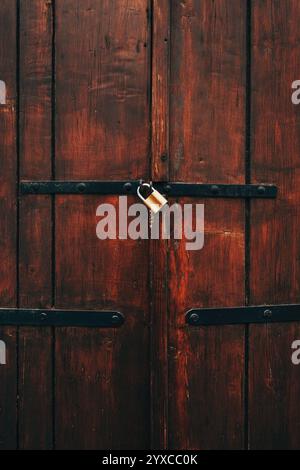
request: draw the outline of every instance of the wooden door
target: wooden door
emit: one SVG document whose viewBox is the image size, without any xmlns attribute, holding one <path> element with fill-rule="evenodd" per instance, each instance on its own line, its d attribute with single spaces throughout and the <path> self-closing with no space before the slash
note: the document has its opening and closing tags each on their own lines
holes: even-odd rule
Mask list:
<svg viewBox="0 0 300 470">
<path fill-rule="evenodd" d="M 0 339 L 5 346 L 5 364 L 0 365 L 0 449 L 272 449 L 300 447 L 299 409 L 300 369 L 291 362 L 291 344 L 300 337 L 299 322 L 255 323 L 229 325 L 189 326 L 184 314 L 192 308 L 295 304 L 299 301 L 299 223 L 298 158 L 300 127 L 298 107 L 291 102 L 292 85 L 299 70 L 300 3 L 296 0 L 21 0 L 2 0 L 0 7 L 0 80 L 5 84 L 6 96 L 0 100 L 1 240 L 0 300 L 2 309 L 84 310 L 121 312 L 126 321 L 118 328 L 25 325 L 2 321 Z M 100 203 L 118 204 L 118 194 L 20 194 L 18 185 L 25 181 L 142 181 L 226 184 L 274 183 L 278 188 L 277 199 L 208 198 L 180 197 L 177 202 L 203 203 L 205 207 L 205 244 L 200 251 L 186 251 L 184 240 L 98 240 L 96 236 L 96 209 Z M 129 202 L 136 202 L 136 195 L 130 195 Z"/>
</svg>

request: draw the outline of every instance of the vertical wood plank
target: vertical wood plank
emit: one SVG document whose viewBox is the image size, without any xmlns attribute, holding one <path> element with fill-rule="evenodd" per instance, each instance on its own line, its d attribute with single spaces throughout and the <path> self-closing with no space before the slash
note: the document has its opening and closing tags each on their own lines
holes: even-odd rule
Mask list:
<svg viewBox="0 0 300 470">
<path fill-rule="evenodd" d="M 300 3 L 296 0 L 274 1 L 269 0 L 265 1 L 255 0 L 252 7 L 252 183 L 263 181 L 278 184 L 278 198 L 274 201 L 253 201 L 251 209 L 251 304 L 278 303 L 299 303 L 300 295 L 299 231 L 300 211 L 299 175 L 298 166 L 300 142 L 300 108 L 291 103 L 292 82 L 299 78 L 300 59 L 297 45 L 300 40 L 299 22 L 300 18 Z M 300 390 L 300 380 L 298 368 L 291 361 L 291 345 L 294 340 L 300 338 L 300 329 L 298 324 L 263 325 L 254 325 L 250 327 L 249 368 L 249 445 L 251 449 L 291 449 L 299 448 L 300 438 L 300 415 L 298 401 Z"/>
<path fill-rule="evenodd" d="M 166 449 L 168 445 L 168 285 L 168 277 L 167 273 L 168 267 L 168 242 L 161 239 L 149 241 L 151 292 L 151 444 L 153 449 Z M 152 2 L 152 106 L 151 114 L 152 118 L 152 141 L 151 180 L 156 181 L 168 181 L 169 177 L 169 65 L 170 39 L 170 2 L 166 0 L 161 1 L 156 0 Z"/>
<path fill-rule="evenodd" d="M 56 410 L 57 448 L 70 449 L 82 448 L 87 449 L 129 449 L 133 448 L 143 449 L 149 447 L 149 343 L 148 332 L 149 326 L 148 299 L 148 258 L 147 241 L 123 240 L 98 240 L 95 233 L 96 209 L 101 202 L 111 203 L 117 207 L 118 198 L 114 196 L 110 198 L 68 196 L 68 201 L 63 197 L 58 198 L 56 211 L 57 243 L 56 253 L 57 267 L 56 303 L 58 307 L 119 310 L 126 316 L 125 324 L 116 330 L 110 329 L 58 328 L 56 335 Z"/>
<path fill-rule="evenodd" d="M 167 181 L 169 177 L 169 75 L 169 58 L 170 36 L 170 4 L 169 0 L 153 0 L 152 25 L 152 180 L 157 181 Z"/>
<path fill-rule="evenodd" d="M 52 424 L 53 422 L 52 415 L 52 334 L 50 328 L 20 328 L 19 333 L 19 411 L 19 445 L 20 449 L 29 450 L 43 450 L 52 449 L 53 445 Z"/>
<path fill-rule="evenodd" d="M 53 3 L 46 0 L 20 0 L 20 68 L 19 72 L 20 84 L 20 179 L 51 179 L 51 108 L 52 86 L 52 25 Z M 21 449 L 52 449 L 52 333 L 51 328 L 19 328 L 19 444 Z M 19 297 L 19 307 L 40 308 L 49 308 L 52 304 L 52 287 L 51 282 L 52 264 L 51 260 L 52 244 L 51 200 L 49 196 L 22 196 L 20 204 Z"/>
<path fill-rule="evenodd" d="M 17 352 L 16 343 L 17 339 L 16 334 L 16 328 L 10 327 L 0 327 L 0 340 L 4 342 L 6 347 L 6 364 L 0 364 L 0 446 L 0 450 L 15 450 L 17 447 L 17 408 L 16 404 L 17 390 Z"/>
<path fill-rule="evenodd" d="M 168 283 L 168 260 L 169 256 L 168 251 L 169 245 L 167 241 L 162 239 L 158 240 L 150 240 L 150 261 L 151 313 L 151 440 L 153 449 L 164 449 L 168 448 Z"/>
<path fill-rule="evenodd" d="M 169 446 L 175 449 L 238 449 L 243 447 L 244 407 L 244 326 L 193 328 L 185 324 L 184 315 L 191 307 L 235 306 L 244 304 L 244 251 L 245 247 L 244 224 L 244 202 L 236 200 L 191 200 L 182 198 L 181 203 L 205 203 L 205 238 L 203 250 L 197 251 L 186 251 L 185 240 L 171 242 L 170 271 L 169 422 Z M 246 1 L 215 0 L 215 2 L 190 0 L 183 2 L 175 0 L 172 4 L 171 27 L 171 59 L 170 134 L 171 164 L 170 171 L 172 180 L 217 183 L 244 183 L 245 115 L 245 68 Z"/>
<path fill-rule="evenodd" d="M 1 155 L 0 162 L 0 225 L 1 229 L 0 246 L 1 259 L 0 280 L 0 306 L 5 307 L 15 307 L 17 302 L 16 283 L 16 233 L 17 229 L 16 218 L 16 183 L 17 165 L 16 130 L 16 108 L 17 104 L 16 95 L 16 14 L 16 3 L 9 0 L 2 0 L 0 11 L 0 80 L 5 83 L 6 93 L 6 103 L 0 105 L 0 151 Z M 0 331 L 0 339 L 6 343 L 7 357 L 7 363 L 0 366 L 0 450 L 15 449 L 17 445 L 17 408 L 16 404 L 17 390 L 16 328 L 2 327 Z"/>
<path fill-rule="evenodd" d="M 0 301 L 3 306 L 14 306 L 16 302 L 16 165 L 17 161 L 16 142 L 16 9 L 14 4 L 8 0 L 4 0 L 1 4 L 0 19 L 1 32 L 0 41 L 0 79 L 5 83 L 6 89 L 6 104 L 0 104 L 0 111 L 1 115 L 0 124 L 1 146 L 0 173 L 1 183 L 0 185 L 1 211 L 1 231 L 0 248 L 2 256 L 2 264 L 0 272 Z"/>
<path fill-rule="evenodd" d="M 206 0 L 200 2 L 191 0 L 183 2 L 176 0 L 172 3 L 172 31 L 170 111 L 172 123 L 170 127 L 170 140 L 172 159 L 170 170 L 172 181 L 183 181 L 244 183 L 244 144 L 245 122 L 244 115 L 245 97 L 244 82 L 246 53 L 245 42 L 246 26 L 245 22 L 246 2 L 235 1 L 236 10 L 231 0 L 217 0 L 213 2 Z"/>
<path fill-rule="evenodd" d="M 244 232 L 243 213 L 239 202 L 226 201 L 216 207 L 213 203 L 205 205 L 205 244 L 201 251 L 186 251 L 185 240 L 171 241 L 170 262 L 170 275 L 169 378 L 169 432 L 170 448 L 178 449 L 243 449 L 244 417 L 244 326 L 225 326 L 193 327 L 185 325 L 185 312 L 194 307 L 235 306 L 244 304 L 244 266 L 243 262 L 244 244 Z M 184 203 L 196 203 L 185 198 Z"/>
<path fill-rule="evenodd" d="M 53 8 L 54 2 L 47 0 L 20 0 L 20 116 L 21 120 L 20 137 L 21 158 L 20 163 L 20 177 L 24 179 L 45 179 L 51 177 L 51 103 L 52 95 L 51 91 L 52 73 L 52 36 Z"/>
<path fill-rule="evenodd" d="M 146 178 L 149 169 L 148 156 L 150 148 L 149 135 L 149 95 L 148 91 L 149 71 L 148 48 L 149 44 L 147 16 L 148 0 L 104 0 L 100 2 L 96 0 L 65 0 L 57 3 L 57 42 L 58 48 L 56 56 L 57 70 L 57 135 L 59 156 L 56 163 L 57 174 L 66 178 L 81 179 L 87 178 L 100 179 L 123 179 Z"/>
<path fill-rule="evenodd" d="M 118 197 L 78 196 L 58 196 L 56 205 L 56 307 L 120 310 L 126 317 L 126 323 L 118 330 L 110 329 L 58 328 L 56 335 L 56 448 L 77 449 L 144 449 L 150 446 L 149 399 L 150 378 L 149 363 L 149 297 L 148 250 L 146 241 L 122 240 L 98 240 L 96 236 L 96 211 L 98 204 L 106 202 L 118 206 Z M 147 16 L 148 0 L 86 0 L 66 0 L 57 3 L 56 62 L 56 97 L 57 109 L 56 132 L 56 174 L 58 179 L 130 179 L 149 178 L 150 123 L 149 114 L 149 32 Z M 131 198 L 128 205 L 136 200 Z"/>
</svg>

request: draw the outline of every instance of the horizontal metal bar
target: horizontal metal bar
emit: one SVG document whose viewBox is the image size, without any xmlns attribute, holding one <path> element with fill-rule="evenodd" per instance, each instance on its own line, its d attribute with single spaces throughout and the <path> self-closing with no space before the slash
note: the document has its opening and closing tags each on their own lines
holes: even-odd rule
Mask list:
<svg viewBox="0 0 300 470">
<path fill-rule="evenodd" d="M 273 185 L 259 184 L 261 185 L 247 184 L 243 185 L 235 184 L 214 184 L 186 183 L 176 182 L 174 183 L 169 183 L 161 187 L 161 183 L 155 184 L 154 182 L 154 187 L 155 187 L 162 192 L 174 197 L 198 197 L 221 198 L 275 198 L 277 194 L 277 187 Z"/>
<path fill-rule="evenodd" d="M 257 185 L 253 184 L 212 184 L 192 183 L 172 182 L 168 183 L 160 182 L 154 182 L 153 185 L 158 191 L 172 197 L 197 197 L 230 198 L 275 198 L 277 194 L 277 189 L 275 185 L 261 184 Z M 136 194 L 140 181 L 22 181 L 20 184 L 20 194 L 86 194 L 117 195 Z"/>
<path fill-rule="evenodd" d="M 0 308 L 0 325 L 34 326 L 69 326 L 92 327 L 106 328 L 113 327 L 120 327 L 124 322 L 124 316 L 120 313 L 116 311 L 107 311 L 67 310 L 45 309 L 26 309 Z"/>
<path fill-rule="evenodd" d="M 279 323 L 300 321 L 300 304 L 291 304 L 287 305 L 271 305 L 224 308 L 194 308 L 188 311 L 185 316 L 187 324 L 195 326 L 216 325 L 250 324 L 253 323 Z"/>
<path fill-rule="evenodd" d="M 22 181 L 20 184 L 20 190 L 21 194 L 91 194 L 114 195 L 135 194 L 139 185 L 139 181 L 84 181 L 46 181 L 30 182 Z"/>
</svg>

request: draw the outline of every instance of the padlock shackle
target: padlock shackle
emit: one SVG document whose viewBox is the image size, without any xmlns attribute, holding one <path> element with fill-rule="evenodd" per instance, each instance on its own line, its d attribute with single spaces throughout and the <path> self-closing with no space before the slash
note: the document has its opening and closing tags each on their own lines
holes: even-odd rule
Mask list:
<svg viewBox="0 0 300 470">
<path fill-rule="evenodd" d="M 149 188 L 150 189 L 152 189 L 152 185 L 148 183 L 143 183 L 138 187 L 137 192 L 137 193 L 140 198 L 144 203 L 145 201 L 145 199 L 140 192 L 140 188 L 143 186 L 145 186 Z"/>
</svg>

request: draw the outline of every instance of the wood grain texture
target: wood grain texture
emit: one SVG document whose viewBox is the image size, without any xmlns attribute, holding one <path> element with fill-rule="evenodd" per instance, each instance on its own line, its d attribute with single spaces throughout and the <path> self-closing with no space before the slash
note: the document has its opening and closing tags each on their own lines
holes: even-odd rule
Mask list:
<svg viewBox="0 0 300 470">
<path fill-rule="evenodd" d="M 0 224 L 1 231 L 0 244 L 1 263 L 0 274 L 0 306 L 15 307 L 17 299 L 16 290 L 16 229 L 17 225 L 16 214 L 16 183 L 17 165 L 16 129 L 16 4 L 9 0 L 2 0 L 0 11 L 0 79 L 6 84 L 6 103 L 0 105 Z M 15 449 L 17 445 L 17 378 L 16 355 L 16 328 L 2 327 L 0 331 L 0 339 L 6 343 L 7 357 L 7 364 L 0 367 L 0 450 Z"/>
<path fill-rule="evenodd" d="M 226 306 L 244 305 L 244 202 L 231 200 L 188 200 L 183 198 L 180 202 L 205 203 L 205 245 L 201 251 L 185 251 L 185 240 L 171 242 L 170 265 L 170 344 L 169 375 L 170 379 L 169 406 L 169 448 L 180 449 L 235 449 L 243 447 L 244 405 L 243 385 L 244 373 L 244 326 L 192 328 L 184 324 L 184 315 L 191 307 Z M 172 1 L 171 30 L 171 84 L 170 111 L 171 179 L 181 181 L 244 183 L 245 107 L 245 54 L 246 2 L 216 1 Z"/>
<path fill-rule="evenodd" d="M 251 325 L 247 336 L 244 326 L 187 327 L 184 313 L 192 307 L 235 306 L 245 304 L 245 213 L 243 201 L 180 199 L 180 203 L 205 203 L 205 242 L 203 250 L 186 252 L 185 241 L 98 240 L 96 236 L 96 207 L 103 202 L 118 206 L 118 197 L 57 195 L 55 205 L 49 196 L 22 196 L 17 202 L 17 127 L 19 131 L 20 179 L 144 179 L 217 183 L 245 183 L 246 57 L 247 5 L 251 5 L 251 89 L 251 172 L 251 183 L 275 183 L 279 189 L 278 199 L 251 201 L 250 222 L 250 279 L 246 281 L 249 304 L 300 303 L 299 234 L 299 183 L 300 107 L 291 104 L 292 82 L 299 78 L 300 8 L 299 0 L 171 0 L 2 0 L 0 7 L 0 78 L 7 86 L 7 102 L 0 105 L 0 221 L 1 233 L 0 306 L 52 308 L 115 309 L 125 314 L 125 325 L 116 329 L 57 328 L 54 336 L 50 328 L 0 327 L 0 340 L 6 341 L 7 365 L 0 365 L 0 449 L 166 449 L 241 449 L 247 440 L 250 449 L 296 449 L 300 447 L 299 372 L 291 360 L 293 340 L 300 339 L 299 324 Z M 19 212 L 19 248 L 17 244 L 17 212 Z M 20 16 L 19 39 L 17 24 L 18 11 Z M 19 124 L 16 116 L 19 102 Z"/>
<path fill-rule="evenodd" d="M 53 410 L 52 407 L 53 394 L 52 385 L 52 332 L 50 328 L 43 328 L 20 328 L 18 341 L 19 340 L 18 356 L 19 364 L 19 448 L 26 450 L 45 450 L 53 448 L 52 415 Z"/>
<path fill-rule="evenodd" d="M 52 3 L 46 0 L 21 0 L 20 5 L 20 65 L 19 70 L 20 94 L 20 178 L 32 180 L 51 179 L 51 141 L 52 55 Z M 52 383 L 52 328 L 32 328 L 19 328 L 19 445 L 21 449 L 52 449 L 52 402 L 53 398 Z M 34 195 L 22 197 L 20 201 L 19 268 L 19 306 L 25 308 L 50 308 L 52 304 L 52 240 L 51 197 Z"/>
<path fill-rule="evenodd" d="M 293 324 L 275 324 L 271 326 L 251 326 L 250 331 L 249 364 L 249 448 L 261 450 L 299 449 L 300 441 L 300 432 L 298 403 L 300 391 L 299 366 L 292 364 L 292 343 L 300 338 L 300 330 L 299 323 Z"/>
<path fill-rule="evenodd" d="M 116 206 L 119 198 L 79 197 L 57 197 L 56 213 L 56 307 L 81 307 L 95 309 L 107 308 L 120 310 L 126 317 L 126 323 L 118 330 L 58 329 L 56 339 L 56 448 L 103 448 L 124 449 L 149 447 L 150 422 L 149 403 L 150 376 L 149 363 L 148 250 L 146 244 L 130 240 L 98 240 L 96 236 L 96 208 L 100 203 L 109 202 Z M 56 97 L 57 109 L 56 132 L 56 178 L 115 179 L 149 177 L 149 71 L 147 1 L 142 0 L 118 1 L 67 1 L 57 4 L 56 59 Z"/>
<path fill-rule="evenodd" d="M 0 339 L 5 342 L 6 348 L 6 365 L 0 365 L 0 446 L 0 450 L 15 450 L 17 447 L 17 403 L 16 399 L 17 395 L 17 351 L 16 344 L 17 340 L 16 333 L 16 328 L 12 327 L 0 327 Z"/>
<path fill-rule="evenodd" d="M 57 307 L 118 310 L 126 316 L 125 324 L 118 329 L 95 330 L 58 328 L 56 338 L 56 440 L 57 448 L 114 449 L 149 448 L 149 385 L 150 381 L 149 362 L 148 264 L 147 241 L 123 240 L 99 240 L 96 236 L 96 209 L 100 202 L 109 202 L 116 206 L 118 201 L 118 197 L 105 198 L 81 196 L 58 197 L 56 212 L 57 243 L 56 252 L 57 267 L 56 302 Z"/>
<path fill-rule="evenodd" d="M 169 385 L 168 368 L 168 260 L 169 244 L 167 240 L 149 240 L 149 249 L 151 304 L 151 442 L 151 449 L 168 449 L 168 389 Z M 166 0 L 161 1 L 155 0 L 152 4 L 152 98 L 151 106 L 152 138 L 151 181 L 169 181 L 169 64 L 170 42 L 170 2 Z"/>
<path fill-rule="evenodd" d="M 147 0 L 88 0 L 84 2 L 80 0 L 66 0 L 57 4 L 57 49 L 56 53 L 57 75 L 57 152 L 60 157 L 57 161 L 57 176 L 76 179 L 92 178 L 101 179 L 123 179 L 146 178 L 149 167 L 148 158 L 150 144 L 149 139 L 149 95 L 148 90 L 149 72 L 148 47 Z"/>
<path fill-rule="evenodd" d="M 1 4 L 0 15 L 0 23 L 1 33 L 0 40 L 0 80 L 4 81 L 6 85 L 6 104 L 0 105 L 0 131 L 1 139 L 0 143 L 1 147 L 0 172 L 1 227 L 0 248 L 2 260 L 0 274 L 0 301 L 3 306 L 15 306 L 16 300 L 16 185 L 17 163 L 16 138 L 16 9 L 14 4 L 8 0 L 4 0 Z"/>
<path fill-rule="evenodd" d="M 19 295 L 21 307 L 50 308 L 52 304 L 51 274 L 52 270 L 52 265 L 51 254 L 52 250 L 51 243 L 51 232 L 52 228 L 51 219 L 51 201 L 49 196 L 26 196 L 20 201 L 20 286 Z"/>
<path fill-rule="evenodd" d="M 52 1 L 46 0 L 20 0 L 20 116 L 21 120 L 20 137 L 20 145 L 22 156 L 20 160 L 20 176 L 24 179 L 48 179 L 51 175 L 51 101 L 52 95 L 51 91 L 52 71 L 52 32 L 53 10 Z"/>
<path fill-rule="evenodd" d="M 172 2 L 171 51 L 170 113 L 171 117 L 170 134 L 170 148 L 172 159 L 170 171 L 172 180 L 183 181 L 244 183 L 244 145 L 245 67 L 246 2 L 239 0 L 233 2 L 229 0 L 204 1 L 188 0 L 184 1 L 176 0 Z"/>
<path fill-rule="evenodd" d="M 300 4 L 296 0 L 274 1 L 253 1 L 252 16 L 252 174 L 253 183 L 261 181 L 277 184 L 279 192 L 276 201 L 253 201 L 251 212 L 251 304 L 274 303 L 299 303 L 300 296 L 299 229 L 300 213 L 299 204 L 300 200 L 299 185 L 300 108 L 291 103 L 291 84 L 299 75 L 300 60 L 298 46 L 300 39 L 299 23 L 300 17 Z M 291 343 L 300 337 L 299 325 L 282 324 L 262 327 L 252 326 L 250 330 L 250 342 L 249 375 L 250 379 L 249 402 L 249 447 L 255 449 L 299 448 L 300 440 L 300 415 L 297 396 L 299 396 L 300 384 L 299 373 L 291 361 Z"/>
<path fill-rule="evenodd" d="M 157 181 L 168 181 L 169 177 L 169 95 L 170 91 L 169 86 L 169 63 L 170 41 L 170 4 L 169 0 L 153 0 L 152 23 L 152 169 L 152 180 Z"/>
<path fill-rule="evenodd" d="M 171 242 L 169 291 L 170 295 L 169 394 L 169 447 L 177 449 L 234 449 L 243 447 L 244 405 L 243 383 L 244 379 L 244 326 L 211 327 L 199 328 L 185 325 L 185 314 L 190 308 L 197 307 L 230 306 L 244 305 L 244 266 L 243 262 L 244 244 L 244 235 L 243 212 L 239 202 L 226 201 L 220 204 L 217 211 L 214 201 L 205 202 L 205 245 L 201 251 L 185 251 L 185 240 Z M 181 202 L 194 202 L 186 199 Z"/>
<path fill-rule="evenodd" d="M 168 449 L 168 389 L 169 385 L 168 366 L 168 265 L 168 260 L 169 242 L 166 240 L 150 240 L 150 269 L 151 291 L 150 295 L 151 315 L 151 448 L 156 449 Z"/>
</svg>

